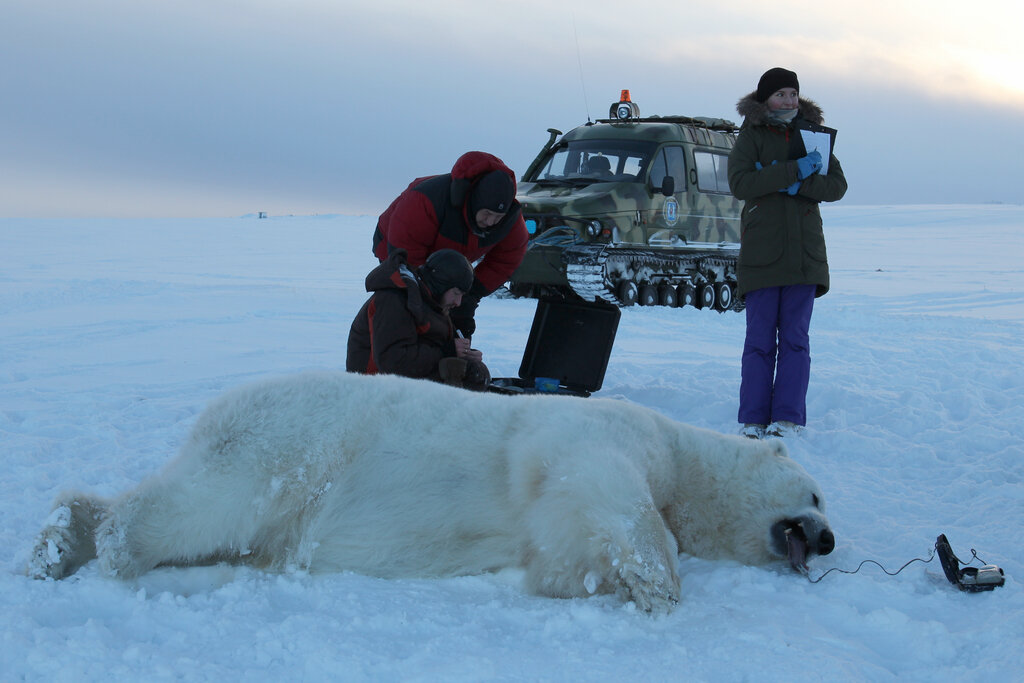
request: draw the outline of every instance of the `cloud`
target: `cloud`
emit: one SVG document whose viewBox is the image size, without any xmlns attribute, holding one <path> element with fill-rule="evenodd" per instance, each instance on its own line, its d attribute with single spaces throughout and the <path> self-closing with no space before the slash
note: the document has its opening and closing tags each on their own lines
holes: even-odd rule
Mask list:
<svg viewBox="0 0 1024 683">
<path fill-rule="evenodd" d="M 542 0 L 344 3 L 323 0 L 187 0 L 146 2 L 50 0 L 7 8 L 0 32 L 0 60 L 15 67 L 0 71 L 6 106 L 0 110 L 0 135 L 4 135 L 4 210 L 24 215 L 123 210 L 163 215 L 190 207 L 203 213 L 378 211 L 414 177 L 444 171 L 467 148 L 492 151 L 522 172 L 554 126 L 563 130 L 604 115 L 622 88 L 630 88 L 644 113 L 734 116 L 734 103 L 769 65 L 796 68 L 807 91 L 821 103 L 842 132 L 852 199 L 889 201 L 897 184 L 871 165 L 869 150 L 886 122 L 914 120 L 915 130 L 942 131 L 963 117 L 1012 122 L 1024 108 L 1022 49 L 1014 34 L 1022 10 L 1008 2 L 990 2 L 982 9 L 945 2 L 865 2 L 809 8 L 800 2 L 721 1 L 707 8 L 660 0 L 625 4 L 604 0 L 552 3 Z M 952 191 L 945 178 L 928 179 L 936 170 L 935 154 L 903 134 L 891 142 L 913 150 L 914 182 L 899 191 L 920 200 Z M 996 183 L 954 186 L 964 198 L 1020 200 L 1019 187 Z M 1022 151 L 1010 142 L 991 151 L 997 168 Z"/>
</svg>

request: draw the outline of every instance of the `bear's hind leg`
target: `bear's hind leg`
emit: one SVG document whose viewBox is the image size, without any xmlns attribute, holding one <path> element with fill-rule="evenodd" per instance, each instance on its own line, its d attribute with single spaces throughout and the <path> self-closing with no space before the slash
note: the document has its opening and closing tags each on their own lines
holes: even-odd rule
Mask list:
<svg viewBox="0 0 1024 683">
<path fill-rule="evenodd" d="M 95 532 L 108 511 L 108 502 L 94 496 L 70 493 L 62 495 L 56 502 L 44 528 L 40 533 L 29 560 L 26 572 L 30 577 L 41 579 L 49 578 L 62 579 L 72 574 L 96 556 Z"/>
<path fill-rule="evenodd" d="M 100 568 L 103 573 L 123 579 L 134 578 L 160 565 L 192 565 L 224 560 L 234 561 L 253 550 L 248 547 L 263 523 L 259 501 L 263 500 L 262 493 L 244 477 L 221 473 L 185 462 L 180 467 L 152 478 L 114 502 L 107 516 L 95 535 Z"/>
</svg>

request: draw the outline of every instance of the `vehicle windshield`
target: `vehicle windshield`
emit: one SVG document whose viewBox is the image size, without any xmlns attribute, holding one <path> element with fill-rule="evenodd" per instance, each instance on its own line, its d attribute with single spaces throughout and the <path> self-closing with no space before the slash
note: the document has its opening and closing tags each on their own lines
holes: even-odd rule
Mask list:
<svg viewBox="0 0 1024 683">
<path fill-rule="evenodd" d="M 638 182 L 643 180 L 647 167 L 657 145 L 653 142 L 612 140 L 579 140 L 560 145 L 551 150 L 548 157 L 529 181 L 544 184 L 584 185 L 596 182 Z"/>
</svg>

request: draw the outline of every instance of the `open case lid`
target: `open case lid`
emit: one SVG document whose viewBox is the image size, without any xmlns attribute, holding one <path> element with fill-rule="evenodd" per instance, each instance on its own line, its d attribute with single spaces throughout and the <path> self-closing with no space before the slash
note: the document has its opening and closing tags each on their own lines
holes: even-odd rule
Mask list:
<svg viewBox="0 0 1024 683">
<path fill-rule="evenodd" d="M 531 382 L 538 377 L 556 378 L 560 385 L 573 390 L 592 392 L 601 388 L 614 341 L 621 313 L 618 307 L 602 303 L 575 302 L 539 300 L 518 377 Z"/>
</svg>

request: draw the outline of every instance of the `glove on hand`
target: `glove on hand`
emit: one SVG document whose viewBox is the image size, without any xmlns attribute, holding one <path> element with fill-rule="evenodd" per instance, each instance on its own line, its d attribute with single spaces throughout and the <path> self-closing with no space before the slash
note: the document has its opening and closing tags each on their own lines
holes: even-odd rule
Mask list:
<svg viewBox="0 0 1024 683">
<path fill-rule="evenodd" d="M 756 160 L 755 165 L 756 170 L 761 170 L 763 169 L 763 165 L 758 161 L 757 162 Z M 777 164 L 777 160 L 773 160 L 771 165 L 773 166 Z"/>
<path fill-rule="evenodd" d="M 820 153 L 817 149 L 806 156 L 797 160 L 798 168 L 798 177 L 801 181 L 805 179 L 822 168 L 822 161 Z"/>
</svg>

